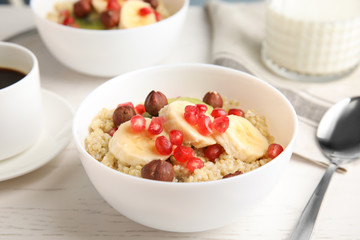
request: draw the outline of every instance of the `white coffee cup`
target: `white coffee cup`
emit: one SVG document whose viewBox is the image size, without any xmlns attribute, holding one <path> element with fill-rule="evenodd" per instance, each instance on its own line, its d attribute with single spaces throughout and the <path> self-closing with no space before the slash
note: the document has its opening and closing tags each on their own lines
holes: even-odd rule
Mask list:
<svg viewBox="0 0 360 240">
<path fill-rule="evenodd" d="M 25 77 L 14 83 L 6 87 L 0 89 L 0 160 L 7 159 L 19 154 L 33 145 L 40 136 L 43 126 L 43 119 L 40 82 L 38 62 L 36 56 L 29 50 L 16 44 L 4 42 L 0 42 L 0 67 L 15 70 L 24 73 Z M 0 79 L 0 81 L 5 81 L 5 79 Z"/>
</svg>

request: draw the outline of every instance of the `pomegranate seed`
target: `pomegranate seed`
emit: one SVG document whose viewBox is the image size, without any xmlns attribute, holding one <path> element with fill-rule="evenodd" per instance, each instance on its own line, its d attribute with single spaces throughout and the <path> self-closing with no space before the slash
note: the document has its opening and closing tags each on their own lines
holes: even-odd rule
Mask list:
<svg viewBox="0 0 360 240">
<path fill-rule="evenodd" d="M 169 133 L 169 137 L 170 141 L 173 145 L 177 145 L 177 146 L 182 144 L 183 140 L 183 133 L 179 130 L 171 130 Z"/>
<path fill-rule="evenodd" d="M 60 11 L 60 16 L 66 18 L 70 16 L 70 14 L 69 10 L 65 9 L 64 9 Z"/>
<path fill-rule="evenodd" d="M 108 0 L 107 8 L 105 9 L 110 10 L 120 11 L 120 6 L 117 0 Z"/>
<path fill-rule="evenodd" d="M 156 138 L 155 142 L 155 146 L 158 152 L 162 155 L 170 155 L 172 151 L 172 145 L 170 141 L 164 136 L 160 136 Z"/>
<path fill-rule="evenodd" d="M 63 25 L 70 25 L 75 24 L 75 21 L 73 17 L 69 16 L 70 17 L 66 17 L 63 22 Z"/>
<path fill-rule="evenodd" d="M 197 129 L 200 134 L 205 136 L 209 136 L 212 132 L 211 123 L 211 118 L 209 116 L 203 115 L 201 116 L 200 116 L 197 122 Z"/>
<path fill-rule="evenodd" d="M 197 107 L 193 105 L 187 105 L 185 108 L 185 112 L 196 112 L 197 114 L 198 110 Z"/>
<path fill-rule="evenodd" d="M 162 124 L 164 124 L 166 120 L 165 121 L 165 117 L 161 116 L 157 117 L 155 117 L 158 122 Z"/>
<path fill-rule="evenodd" d="M 130 119 L 132 129 L 136 132 L 140 132 L 144 130 L 146 127 L 146 122 L 145 118 L 141 115 L 136 115 L 132 117 L 131 120 Z"/>
<path fill-rule="evenodd" d="M 148 7 L 144 7 L 140 9 L 139 10 L 139 15 L 141 16 L 145 16 L 149 14 L 153 13 L 153 9 Z"/>
<path fill-rule="evenodd" d="M 187 122 L 192 125 L 195 125 L 197 123 L 199 116 L 197 107 L 192 105 L 189 105 L 185 107 L 184 117 Z"/>
<path fill-rule="evenodd" d="M 162 17 L 159 12 L 155 11 L 154 12 L 156 20 L 157 21 L 161 21 L 162 19 Z"/>
<path fill-rule="evenodd" d="M 215 162 L 215 159 L 219 158 L 219 157 L 224 151 L 223 147 L 222 146 L 218 144 L 213 144 L 215 145 L 211 145 L 206 148 L 204 153 L 205 157 L 207 157 L 210 161 Z"/>
<path fill-rule="evenodd" d="M 174 150 L 174 157 L 178 162 L 182 162 L 182 163 L 186 162 L 193 157 L 193 149 L 190 147 L 188 147 L 180 145 L 181 146 L 177 146 Z"/>
<path fill-rule="evenodd" d="M 190 124 L 193 125 L 195 125 L 198 119 L 198 117 L 196 113 L 192 112 L 185 112 L 184 115 L 185 120 Z"/>
<path fill-rule="evenodd" d="M 135 109 L 135 108 L 132 102 L 123 102 L 125 103 L 121 103 L 117 105 L 117 107 L 122 106 L 130 106 Z"/>
<path fill-rule="evenodd" d="M 206 112 L 208 108 L 206 105 L 202 104 L 196 104 L 196 108 L 198 109 L 198 113 L 201 115 L 204 115 Z"/>
<path fill-rule="evenodd" d="M 185 111 L 189 111 L 196 112 L 198 111 L 196 106 L 194 105 L 189 105 L 185 106 Z"/>
<path fill-rule="evenodd" d="M 228 114 L 229 115 L 236 115 L 242 117 L 246 116 L 245 115 L 244 111 L 240 109 L 232 108 L 233 109 L 229 109 Z"/>
<path fill-rule="evenodd" d="M 136 113 L 141 115 L 146 112 L 145 109 L 144 104 L 139 104 L 135 106 L 135 109 Z"/>
<path fill-rule="evenodd" d="M 272 159 L 273 159 L 279 155 L 283 150 L 283 147 L 281 145 L 273 143 L 269 145 L 267 153 L 268 153 L 268 157 Z"/>
<path fill-rule="evenodd" d="M 227 114 L 225 110 L 221 108 L 214 108 L 211 114 L 211 116 L 213 116 L 214 118 L 223 117 L 221 116 L 226 116 Z"/>
<path fill-rule="evenodd" d="M 215 118 L 212 124 L 212 128 L 221 133 L 223 133 L 228 129 L 229 125 L 229 118 L 227 116 L 223 116 L 221 117 Z"/>
<path fill-rule="evenodd" d="M 157 135 L 161 133 L 163 131 L 163 127 L 162 126 L 164 121 L 162 120 L 165 118 L 159 117 L 153 117 L 148 128 L 148 132 L 153 135 Z"/>
<path fill-rule="evenodd" d="M 111 136 L 112 138 L 115 132 L 116 132 L 118 128 L 117 127 L 112 129 L 107 133 Z"/>
<path fill-rule="evenodd" d="M 191 172 L 192 172 L 196 169 L 200 169 L 204 166 L 204 162 L 199 158 L 193 157 L 189 159 L 186 165 L 186 168 Z"/>
</svg>

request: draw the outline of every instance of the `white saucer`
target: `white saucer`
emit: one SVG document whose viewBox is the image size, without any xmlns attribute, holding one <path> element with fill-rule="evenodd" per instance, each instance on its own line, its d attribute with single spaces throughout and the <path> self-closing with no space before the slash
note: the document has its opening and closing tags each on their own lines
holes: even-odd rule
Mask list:
<svg viewBox="0 0 360 240">
<path fill-rule="evenodd" d="M 0 161 L 0 181 L 6 180 L 20 176 L 35 170 L 44 165 L 51 160 L 68 145 L 71 139 L 71 129 L 73 114 L 73 110 L 69 103 L 59 96 L 47 90 L 42 90 L 42 96 L 44 112 L 44 128 L 39 139 L 35 142 L 33 146 L 21 153 L 13 157 Z"/>
</svg>

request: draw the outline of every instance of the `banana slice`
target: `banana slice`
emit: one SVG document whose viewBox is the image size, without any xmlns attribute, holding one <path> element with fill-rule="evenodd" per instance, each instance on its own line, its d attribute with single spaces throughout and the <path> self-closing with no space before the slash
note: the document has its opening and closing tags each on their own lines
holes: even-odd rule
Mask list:
<svg viewBox="0 0 360 240">
<path fill-rule="evenodd" d="M 171 15 L 166 7 L 162 1 L 158 1 L 158 5 L 156 9 L 157 12 L 161 15 L 162 19 L 164 19 L 170 17 L 170 15 Z"/>
<path fill-rule="evenodd" d="M 106 10 L 108 2 L 108 0 L 92 0 L 92 5 L 94 8 L 96 12 L 100 13 Z"/>
<path fill-rule="evenodd" d="M 151 24 L 156 23 L 156 17 L 154 13 L 155 12 L 152 12 L 144 16 L 143 16 L 139 14 L 139 10 L 143 8 L 151 8 L 151 5 L 145 2 L 137 0 L 138 1 L 135 0 L 131 1 L 126 1 L 121 8 L 120 19 L 119 27 L 123 29 L 125 29 L 139 27 Z"/>
<path fill-rule="evenodd" d="M 130 0 L 117 0 L 120 6 L 122 7 L 123 4 L 127 1 L 132 1 Z"/>
<path fill-rule="evenodd" d="M 185 120 L 184 115 L 185 107 L 188 105 L 195 105 L 189 102 L 177 100 L 169 104 L 162 108 L 159 112 L 159 116 L 163 116 L 165 118 L 165 122 L 163 126 L 164 130 L 169 133 L 171 130 L 175 129 L 179 130 L 183 132 L 184 139 L 184 143 L 191 145 L 197 148 L 205 147 L 216 143 L 215 139 L 211 136 L 204 136 L 199 133 L 196 129 Z"/>
<path fill-rule="evenodd" d="M 108 0 L 92 0 L 92 5 L 97 13 L 100 13 L 106 10 L 107 8 Z M 127 1 L 131 1 L 129 0 L 117 0 L 117 3 L 118 1 L 120 7 Z"/>
<path fill-rule="evenodd" d="M 57 12 L 60 12 L 64 10 L 69 10 L 67 11 L 72 12 L 73 6 L 74 3 L 70 1 L 68 2 L 59 2 L 55 3 L 54 8 Z"/>
<path fill-rule="evenodd" d="M 266 138 L 261 134 L 259 130 L 255 127 L 245 118 L 233 115 L 229 115 L 229 127 L 225 133 L 215 135 L 214 137 L 219 144 L 222 145 L 225 150 L 228 154 L 233 156 L 238 159 L 247 162 L 251 162 L 263 156 L 267 150 L 269 144 Z"/>
<path fill-rule="evenodd" d="M 134 166 L 137 165 L 144 165 L 154 160 L 160 159 L 161 160 L 165 160 L 170 156 L 164 156 L 157 152 L 155 145 L 155 141 L 158 136 L 165 135 L 163 134 L 157 135 L 155 136 L 150 134 L 145 130 L 139 133 L 134 132 L 131 126 L 130 120 L 121 125 L 110 140 L 109 143 L 109 151 L 120 161 L 125 164 Z M 146 128 L 150 125 L 151 119 L 145 117 L 146 121 Z"/>
<path fill-rule="evenodd" d="M 58 2 L 54 4 L 54 7 L 55 11 L 49 12 L 46 17 L 49 20 L 58 23 L 62 24 L 63 21 L 65 17 L 60 14 L 62 11 L 67 11 L 70 13 L 72 13 L 73 9 L 73 3 L 71 2 Z"/>
</svg>

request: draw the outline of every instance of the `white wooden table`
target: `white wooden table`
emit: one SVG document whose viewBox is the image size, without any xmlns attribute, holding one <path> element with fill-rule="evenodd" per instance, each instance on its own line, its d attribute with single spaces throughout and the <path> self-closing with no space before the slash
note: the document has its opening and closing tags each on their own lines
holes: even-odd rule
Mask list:
<svg viewBox="0 0 360 240">
<path fill-rule="evenodd" d="M 228 226 L 211 231 L 196 233 L 176 233 L 164 232 L 148 228 L 135 223 L 118 213 L 105 202 L 91 184 L 84 171 L 77 154 L 75 145 L 72 141 L 64 151 L 44 166 L 28 174 L 12 179 L 0 182 L 0 240 L 35 239 L 122 239 L 126 240 L 137 239 L 173 239 L 250 240 L 254 239 L 269 240 L 288 239 L 293 228 L 303 208 L 324 172 L 324 169 L 293 157 L 286 172 L 282 176 L 281 181 L 274 190 L 262 204 L 240 221 Z M 349 240 L 360 239 L 360 161 L 347 165 L 348 173 L 335 175 L 331 183 L 321 209 L 312 239 L 326 239 Z M 42 87 L 63 97 L 76 109 L 84 97 L 93 89 L 108 79 L 91 77 L 74 72 L 64 67 L 52 57 L 36 33 L 14 41 L 31 49 L 39 59 Z M 210 62 L 210 33 L 205 13 L 201 7 L 191 7 L 184 31 L 175 48 L 162 63 L 193 62 Z M 32 16 L 28 8 L 14 8 L 1 6 L 0 11 L 0 40 L 33 26 Z M 193 49 L 185 52 L 184 49 Z"/>
</svg>

